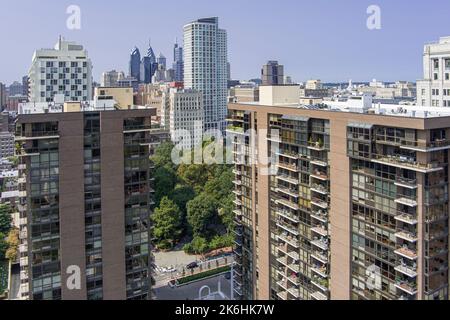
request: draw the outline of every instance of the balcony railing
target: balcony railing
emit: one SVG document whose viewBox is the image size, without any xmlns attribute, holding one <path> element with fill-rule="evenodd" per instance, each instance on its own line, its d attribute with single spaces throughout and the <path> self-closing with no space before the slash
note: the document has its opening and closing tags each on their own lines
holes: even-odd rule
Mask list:
<svg viewBox="0 0 450 320">
<path fill-rule="evenodd" d="M 397 280 L 395 286 L 399 289 L 409 294 L 410 295 L 415 295 L 417 292 L 417 284 L 414 282 L 410 282 L 402 280 Z"/>
<path fill-rule="evenodd" d="M 413 159 L 406 157 L 399 156 L 393 155 L 379 155 L 375 154 L 373 158 L 375 162 L 379 162 L 385 164 L 396 166 L 401 168 L 405 168 L 422 172 L 428 172 L 439 171 L 443 169 L 438 162 L 424 163 L 420 163 Z"/>
<path fill-rule="evenodd" d="M 395 219 L 404 223 L 412 225 L 416 225 L 418 222 L 418 221 L 415 215 L 404 213 L 400 213 L 399 215 L 395 216 Z"/>
<path fill-rule="evenodd" d="M 394 251 L 396 254 L 401 256 L 412 260 L 416 260 L 418 257 L 417 253 L 415 250 L 411 249 L 406 246 L 403 246 Z"/>
<path fill-rule="evenodd" d="M 403 230 L 396 232 L 395 235 L 398 238 L 411 242 L 417 242 L 418 240 L 416 233 L 411 232 Z"/>
</svg>

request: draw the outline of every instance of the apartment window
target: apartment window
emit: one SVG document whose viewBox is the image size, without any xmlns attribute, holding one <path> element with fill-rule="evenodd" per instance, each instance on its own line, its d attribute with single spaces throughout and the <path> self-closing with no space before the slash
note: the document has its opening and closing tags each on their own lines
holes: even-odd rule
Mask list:
<svg viewBox="0 0 450 320">
<path fill-rule="evenodd" d="M 445 73 L 445 80 L 450 80 L 450 74 L 449 73 Z"/>
<path fill-rule="evenodd" d="M 445 59 L 445 68 L 446 70 L 450 70 L 450 59 Z"/>
<path fill-rule="evenodd" d="M 422 91 L 422 95 L 423 97 L 426 93 L 426 90 L 425 89 L 422 89 L 421 93 Z"/>
<path fill-rule="evenodd" d="M 436 73 L 434 73 L 434 78 L 432 79 L 437 80 L 438 80 L 438 74 Z"/>
</svg>

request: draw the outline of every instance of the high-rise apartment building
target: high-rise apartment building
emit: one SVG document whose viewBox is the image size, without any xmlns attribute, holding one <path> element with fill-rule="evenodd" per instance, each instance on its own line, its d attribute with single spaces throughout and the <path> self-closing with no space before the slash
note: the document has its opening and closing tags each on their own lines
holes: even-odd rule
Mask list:
<svg viewBox="0 0 450 320">
<path fill-rule="evenodd" d="M 417 105 L 422 106 L 450 107 L 450 37 L 441 37 L 439 42 L 425 45 L 423 59 L 423 69 L 424 75 L 423 79 L 417 81 Z"/>
<path fill-rule="evenodd" d="M 183 51 L 183 47 L 179 46 L 177 42 L 175 42 L 174 47 L 173 57 L 174 55 L 173 67 L 175 75 L 174 77 L 174 81 L 181 82 L 184 80 L 184 72 Z"/>
<path fill-rule="evenodd" d="M 280 85 L 284 84 L 284 66 L 278 64 L 278 61 L 268 61 L 267 64 L 263 65 L 262 72 L 261 70 L 261 75 L 262 85 L 267 86 L 271 86 Z"/>
<path fill-rule="evenodd" d="M 44 49 L 36 50 L 33 56 L 32 65 L 29 72 L 29 102 L 48 102 L 53 101 L 55 95 L 59 94 L 63 94 L 66 101 L 86 101 L 92 99 L 92 65 L 87 53 L 83 46 L 60 38 L 54 49 Z"/>
<path fill-rule="evenodd" d="M 235 163 L 235 214 L 236 232 L 234 285 L 236 294 L 243 299 L 312 300 L 382 299 L 391 300 L 448 300 L 449 182 L 450 112 L 444 108 L 398 107 L 373 105 L 370 96 L 356 96 L 345 102 L 329 102 L 316 106 L 287 105 L 273 100 L 259 105 L 242 103 L 229 105 L 228 134 L 233 140 Z M 251 161 L 256 156 L 266 156 L 269 161 L 263 158 L 259 162 Z M 267 95 L 262 86 L 261 96 Z"/>
<path fill-rule="evenodd" d="M 169 124 L 172 141 L 180 148 L 185 150 L 195 148 L 193 147 L 201 146 L 203 137 L 203 121 L 204 117 L 203 102 L 203 97 L 201 93 L 188 89 L 180 89 L 172 88 L 170 91 L 170 97 Z"/>
<path fill-rule="evenodd" d="M 118 85 L 118 81 L 123 79 L 126 77 L 125 76 L 124 72 L 119 72 L 115 70 L 110 70 L 112 71 L 107 71 L 103 73 L 102 74 L 101 80 L 100 82 L 102 87 L 117 87 Z"/>
<path fill-rule="evenodd" d="M 218 17 L 196 20 L 184 26 L 184 84 L 185 88 L 203 92 L 204 122 L 204 130 L 214 129 L 225 130 L 225 121 L 227 109 L 227 34 L 225 30 L 219 28 Z"/>
<path fill-rule="evenodd" d="M 157 114 L 155 109 L 118 110 L 98 108 L 83 104 L 69 102 L 63 106 L 49 105 L 44 109 L 33 104 L 22 106 L 17 122 L 16 140 L 20 147 L 19 182 L 21 294 L 24 299 L 105 300 L 150 299 L 151 277 L 150 214 L 153 206 L 152 165 L 149 158 L 160 138 L 151 119 Z M 81 290 L 70 288 L 67 284 L 76 270 L 81 270 Z"/>
<path fill-rule="evenodd" d="M 19 81 L 14 81 L 8 88 L 9 96 L 12 96 L 23 95 L 24 88 L 22 83 L 18 82 Z"/>
</svg>

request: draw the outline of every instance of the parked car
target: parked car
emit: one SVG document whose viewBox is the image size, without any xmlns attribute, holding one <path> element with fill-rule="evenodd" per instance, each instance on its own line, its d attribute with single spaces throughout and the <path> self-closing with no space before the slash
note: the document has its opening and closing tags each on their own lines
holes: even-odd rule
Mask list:
<svg viewBox="0 0 450 320">
<path fill-rule="evenodd" d="M 225 279 L 230 280 L 231 278 L 231 272 L 227 272 L 225 275 Z"/>
<path fill-rule="evenodd" d="M 196 262 L 191 262 L 193 263 L 189 263 L 186 267 L 188 269 L 193 269 L 198 267 L 198 263 Z"/>
</svg>

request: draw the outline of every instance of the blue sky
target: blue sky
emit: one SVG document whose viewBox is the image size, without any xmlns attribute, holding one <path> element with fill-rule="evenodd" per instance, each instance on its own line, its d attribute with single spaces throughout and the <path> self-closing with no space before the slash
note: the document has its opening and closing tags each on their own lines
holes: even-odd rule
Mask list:
<svg viewBox="0 0 450 320">
<path fill-rule="evenodd" d="M 3 35 L 0 53 L 0 81 L 8 84 L 26 74 L 30 65 L 33 52 L 36 48 L 52 47 L 57 40 L 59 34 L 83 44 L 88 50 L 94 66 L 94 78 L 97 82 L 102 71 L 113 69 L 128 71 L 128 54 L 135 44 L 145 53 L 149 37 L 156 54 L 161 51 L 171 61 L 174 38 L 182 39 L 182 28 L 185 23 L 200 17 L 219 16 L 221 27 L 228 31 L 229 58 L 233 78 L 246 79 L 259 76 L 261 65 L 268 60 L 276 59 L 285 65 L 285 72 L 295 80 L 302 81 L 312 78 L 319 78 L 325 81 L 362 81 L 374 78 L 387 81 L 402 80 L 415 80 L 421 77 L 423 45 L 450 34 L 450 0 L 409 1 L 405 0 L 242 0 L 174 0 L 165 1 L 144 0 L 38 0 L 0 1 L 0 29 Z M 74 31 L 66 29 L 66 8 L 72 4 L 80 5 L 82 15 L 82 29 Z M 366 26 L 367 15 L 366 10 L 371 3 L 381 7 L 381 30 L 368 30 Z"/>
</svg>

